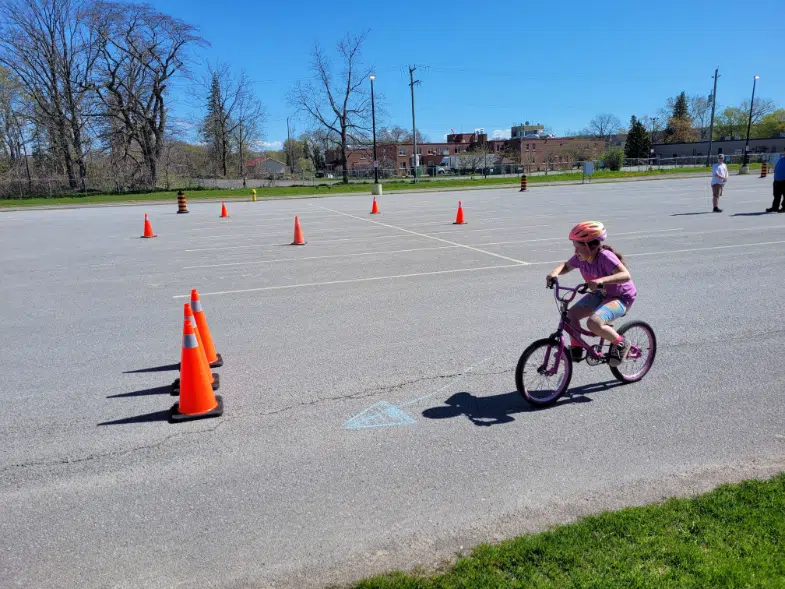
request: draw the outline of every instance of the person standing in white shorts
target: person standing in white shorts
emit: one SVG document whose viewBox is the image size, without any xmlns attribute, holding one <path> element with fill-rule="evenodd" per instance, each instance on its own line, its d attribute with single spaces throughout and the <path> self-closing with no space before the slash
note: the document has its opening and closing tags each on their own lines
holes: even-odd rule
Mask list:
<svg viewBox="0 0 785 589">
<path fill-rule="evenodd" d="M 713 212 L 717 213 L 721 213 L 723 210 L 718 207 L 719 199 L 722 194 L 724 185 L 727 181 L 729 176 L 727 167 L 724 162 L 724 155 L 719 153 L 717 163 L 714 164 L 712 168 L 712 178 L 711 183 L 713 198 Z"/>
</svg>

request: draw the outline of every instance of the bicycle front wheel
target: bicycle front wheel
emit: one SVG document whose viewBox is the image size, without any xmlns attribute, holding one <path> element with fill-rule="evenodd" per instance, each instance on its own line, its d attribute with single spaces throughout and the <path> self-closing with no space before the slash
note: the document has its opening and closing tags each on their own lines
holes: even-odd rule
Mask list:
<svg viewBox="0 0 785 589">
<path fill-rule="evenodd" d="M 657 346 L 655 333 L 650 325 L 643 321 L 636 320 L 625 324 L 619 328 L 618 333 L 624 337 L 630 347 L 630 354 L 626 360 L 617 367 L 609 367 L 616 380 L 626 383 L 636 382 L 642 379 L 650 370 L 655 358 Z"/>
<path fill-rule="evenodd" d="M 557 401 L 567 390 L 571 380 L 573 364 L 569 352 L 565 347 L 557 366 L 556 361 L 559 346 L 551 339 L 542 339 L 534 342 L 523 352 L 516 367 L 515 380 L 518 391 L 530 404 L 541 407 L 551 405 Z M 554 374 L 547 374 L 550 370 Z"/>
</svg>

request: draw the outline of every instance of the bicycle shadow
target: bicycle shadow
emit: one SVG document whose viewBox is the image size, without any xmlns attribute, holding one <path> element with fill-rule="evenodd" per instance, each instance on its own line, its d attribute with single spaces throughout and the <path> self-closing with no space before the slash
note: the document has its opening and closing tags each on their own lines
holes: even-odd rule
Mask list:
<svg viewBox="0 0 785 589">
<path fill-rule="evenodd" d="M 444 405 L 429 408 L 422 411 L 422 416 L 429 419 L 444 419 L 457 417 L 463 415 L 475 425 L 483 427 L 510 423 L 516 420 L 512 415 L 542 410 L 531 405 L 516 391 L 489 396 L 477 397 L 468 392 L 457 392 L 444 401 Z M 553 409 L 573 403 L 583 403 L 593 401 L 585 395 L 606 391 L 625 384 L 615 380 L 589 384 L 572 388 L 555 404 L 545 409 Z"/>
</svg>

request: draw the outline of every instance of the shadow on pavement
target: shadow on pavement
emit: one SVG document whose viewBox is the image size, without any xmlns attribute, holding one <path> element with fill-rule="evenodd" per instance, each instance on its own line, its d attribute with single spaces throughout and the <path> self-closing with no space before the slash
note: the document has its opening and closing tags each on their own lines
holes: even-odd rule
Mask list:
<svg viewBox="0 0 785 589">
<path fill-rule="evenodd" d="M 137 391 L 108 396 L 107 398 L 118 398 L 133 397 L 153 395 L 162 394 L 170 394 L 172 390 L 172 385 L 164 385 L 156 387 Z"/>
<path fill-rule="evenodd" d="M 103 422 L 98 424 L 99 426 L 112 425 L 118 425 L 140 423 L 148 422 L 167 421 L 169 420 L 170 410 L 164 410 L 132 417 L 125 418 L 112 421 Z"/>
<path fill-rule="evenodd" d="M 148 368 L 128 371 L 124 371 L 123 374 L 140 373 L 148 373 L 153 372 L 168 371 L 179 370 L 180 365 L 178 363 L 176 364 L 165 365 L 161 366 Z"/>
<path fill-rule="evenodd" d="M 525 400 L 517 391 L 484 397 L 477 397 L 467 392 L 460 392 L 453 395 L 444 401 L 445 405 L 425 409 L 422 413 L 423 417 L 430 419 L 443 419 L 456 417 L 464 415 L 474 424 L 478 426 L 487 426 L 498 425 L 515 421 L 513 414 L 536 411 L 539 409 L 528 404 Z M 570 388 L 553 408 L 576 402 L 592 402 L 584 395 L 605 391 L 624 384 L 618 381 L 612 380 L 606 382 L 596 383 Z"/>
</svg>

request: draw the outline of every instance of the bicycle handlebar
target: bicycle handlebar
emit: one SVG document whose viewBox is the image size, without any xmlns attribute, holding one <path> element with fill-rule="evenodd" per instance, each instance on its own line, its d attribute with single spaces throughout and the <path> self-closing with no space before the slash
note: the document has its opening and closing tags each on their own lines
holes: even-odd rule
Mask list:
<svg viewBox="0 0 785 589">
<path fill-rule="evenodd" d="M 587 283 L 580 284 L 573 288 L 560 286 L 557 277 L 552 277 L 549 282 L 547 288 L 555 289 L 554 297 L 558 300 L 562 300 L 566 302 L 572 301 L 577 294 L 584 294 L 590 290 Z M 559 290 L 572 291 L 572 296 L 563 298 L 559 297 Z"/>
</svg>

